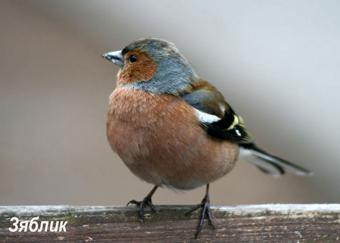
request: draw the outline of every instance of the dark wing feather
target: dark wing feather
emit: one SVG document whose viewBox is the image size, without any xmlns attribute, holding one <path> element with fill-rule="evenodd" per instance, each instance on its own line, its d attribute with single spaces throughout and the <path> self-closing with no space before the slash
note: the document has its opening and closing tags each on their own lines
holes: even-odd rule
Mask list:
<svg viewBox="0 0 340 243">
<path fill-rule="evenodd" d="M 218 121 L 209 123 L 205 122 L 202 125 L 210 136 L 220 139 L 226 140 L 240 145 L 241 149 L 241 152 L 247 154 L 246 159 L 255 165 L 263 172 L 273 175 L 281 175 L 288 171 L 298 175 L 309 175 L 311 172 L 306 169 L 271 154 L 257 147 L 252 136 L 246 128 L 243 119 L 238 115 L 234 111 L 231 107 L 225 100 L 223 96 L 216 88 L 206 81 L 199 80 L 189 86 L 188 88 L 181 96 L 186 102 L 198 110 L 221 118 Z"/>
<path fill-rule="evenodd" d="M 242 118 L 240 116 L 233 112 L 233 111 L 230 106 L 230 108 L 229 112 L 224 114 L 224 117 L 220 120 L 216 122 L 210 124 L 206 124 L 208 134 L 212 136 L 233 142 L 239 144 L 245 144 L 252 143 L 254 140 L 252 136 L 248 130 L 246 128 Z"/>
<path fill-rule="evenodd" d="M 192 106 L 201 111 L 210 114 L 215 115 L 221 118 L 219 121 L 211 123 L 205 123 L 201 124 L 206 128 L 208 134 L 214 137 L 230 141 L 236 143 L 240 144 L 249 143 L 253 142 L 253 138 L 245 126 L 242 118 L 234 112 L 230 105 L 226 102 L 223 96 L 216 88 L 206 81 L 202 80 L 192 83 L 189 88 L 188 92 L 183 94 L 182 97 L 184 100 Z"/>
</svg>

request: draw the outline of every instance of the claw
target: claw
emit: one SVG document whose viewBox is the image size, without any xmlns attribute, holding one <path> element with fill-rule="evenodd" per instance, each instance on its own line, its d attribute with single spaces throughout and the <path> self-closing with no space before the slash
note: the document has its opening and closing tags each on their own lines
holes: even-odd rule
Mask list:
<svg viewBox="0 0 340 243">
<path fill-rule="evenodd" d="M 154 214 L 156 211 L 155 207 L 152 202 L 151 198 L 153 194 L 157 188 L 157 186 L 155 186 L 151 192 L 141 201 L 133 200 L 129 201 L 126 206 L 130 206 L 128 205 L 132 204 L 136 205 L 139 208 L 138 215 L 139 218 L 143 223 L 145 219 L 144 215 L 145 211 L 145 208 L 149 207 Z"/>
<path fill-rule="evenodd" d="M 141 201 L 131 200 L 125 205 L 128 206 L 131 204 L 137 205 L 137 207 L 139 207 L 141 203 Z"/>
<path fill-rule="evenodd" d="M 210 207 L 210 201 L 208 193 L 209 187 L 207 184 L 207 191 L 205 196 L 201 202 L 201 203 L 197 205 L 187 212 L 186 211 L 185 215 L 189 215 L 193 213 L 195 211 L 199 209 L 200 209 L 200 215 L 199 222 L 196 228 L 195 239 L 199 238 L 198 237 L 198 236 L 202 230 L 206 219 L 208 220 L 208 224 L 214 229 L 215 229 L 215 226 L 213 222 L 213 218 L 212 213 Z"/>
<path fill-rule="evenodd" d="M 131 204 L 132 204 L 136 205 L 139 209 L 138 215 L 140 220 L 144 223 L 145 217 L 144 218 L 145 208 L 149 207 L 151 210 L 151 211 L 155 213 L 156 211 L 155 207 L 154 206 L 150 197 L 146 197 L 141 201 L 132 200 L 127 203 L 127 207 L 128 206 Z"/>
</svg>

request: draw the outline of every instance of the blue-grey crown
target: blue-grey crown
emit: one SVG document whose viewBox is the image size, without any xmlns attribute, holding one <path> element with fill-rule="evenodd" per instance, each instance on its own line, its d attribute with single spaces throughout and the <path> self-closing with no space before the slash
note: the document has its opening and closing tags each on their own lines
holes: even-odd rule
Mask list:
<svg viewBox="0 0 340 243">
<path fill-rule="evenodd" d="M 159 39 L 149 38 L 151 39 L 144 39 L 133 42 L 124 49 L 126 51 L 132 50 L 135 48 L 146 51 L 157 64 L 157 69 L 156 73 L 152 79 L 148 81 L 142 81 L 132 84 L 133 88 L 140 89 L 150 92 L 160 94 L 160 93 L 177 94 L 184 90 L 187 86 L 198 78 L 195 72 L 187 60 L 179 51 L 173 43 Z"/>
</svg>

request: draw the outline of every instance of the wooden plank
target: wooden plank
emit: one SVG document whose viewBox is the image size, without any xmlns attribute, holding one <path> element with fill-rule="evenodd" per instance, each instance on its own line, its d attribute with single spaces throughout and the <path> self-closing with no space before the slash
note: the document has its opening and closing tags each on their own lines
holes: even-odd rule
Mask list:
<svg viewBox="0 0 340 243">
<path fill-rule="evenodd" d="M 191 241 L 216 242 L 334 242 L 340 240 L 340 204 L 283 204 L 269 204 L 267 205 L 248 205 L 228 207 L 213 207 L 214 219 L 216 226 L 215 231 L 206 224 L 197 241 L 193 239 L 198 218 L 197 212 L 190 216 L 183 215 L 192 206 L 157 206 L 158 212 L 154 214 L 148 211 L 145 223 L 138 222 L 136 208 L 132 207 L 96 206 L 0 206 L 0 242 L 16 242 L 20 241 L 41 242 L 64 241 L 72 242 L 76 241 L 139 242 L 187 242 Z M 38 224 L 42 221 L 68 221 L 65 232 L 10 232 L 8 227 L 14 227 L 10 221 L 11 217 L 17 217 L 21 220 L 29 220 L 39 215 Z"/>
</svg>

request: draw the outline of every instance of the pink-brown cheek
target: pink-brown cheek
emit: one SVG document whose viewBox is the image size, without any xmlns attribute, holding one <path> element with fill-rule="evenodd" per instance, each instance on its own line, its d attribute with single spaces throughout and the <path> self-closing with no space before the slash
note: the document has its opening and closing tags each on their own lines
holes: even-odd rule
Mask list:
<svg viewBox="0 0 340 243">
<path fill-rule="evenodd" d="M 142 81 L 147 81 L 152 79 L 155 74 L 157 70 L 157 65 L 148 55 L 144 53 L 140 53 L 138 62 L 134 63 L 127 63 L 123 70 L 118 74 L 118 84 L 130 83 Z"/>
</svg>

